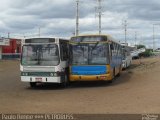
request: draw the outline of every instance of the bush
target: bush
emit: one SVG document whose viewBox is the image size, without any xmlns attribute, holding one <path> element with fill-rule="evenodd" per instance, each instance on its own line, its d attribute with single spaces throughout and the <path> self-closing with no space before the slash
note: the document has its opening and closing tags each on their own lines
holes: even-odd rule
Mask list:
<svg viewBox="0 0 160 120">
<path fill-rule="evenodd" d="M 151 49 L 146 49 L 146 51 L 142 53 L 139 54 L 140 57 L 149 57 L 153 55 L 153 53 Z"/>
</svg>

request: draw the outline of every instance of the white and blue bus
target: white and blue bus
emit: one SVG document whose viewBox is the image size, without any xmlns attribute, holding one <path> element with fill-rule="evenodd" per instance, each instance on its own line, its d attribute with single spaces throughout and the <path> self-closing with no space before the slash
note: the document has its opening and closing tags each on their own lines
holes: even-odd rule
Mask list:
<svg viewBox="0 0 160 120">
<path fill-rule="evenodd" d="M 21 81 L 24 82 L 29 82 L 31 87 L 36 87 L 37 85 L 37 83 L 60 83 L 65 86 L 68 81 L 68 68 L 69 70 L 68 61 L 69 58 L 68 53 L 68 40 L 63 39 L 59 38 L 54 38 L 48 37 L 50 38 L 44 37 L 46 38 L 39 37 L 41 38 L 29 38 L 22 40 L 22 48 L 21 63 L 20 67 L 21 73 Z"/>
<path fill-rule="evenodd" d="M 111 36 L 107 35 L 81 35 L 83 36 L 78 36 L 72 37 L 69 43 L 70 49 L 70 77 L 69 77 L 71 82 L 74 81 L 107 81 L 111 83 L 115 76 L 120 75 L 120 73 L 122 69 L 122 49 L 121 44 L 120 44 L 114 40 Z"/>
</svg>

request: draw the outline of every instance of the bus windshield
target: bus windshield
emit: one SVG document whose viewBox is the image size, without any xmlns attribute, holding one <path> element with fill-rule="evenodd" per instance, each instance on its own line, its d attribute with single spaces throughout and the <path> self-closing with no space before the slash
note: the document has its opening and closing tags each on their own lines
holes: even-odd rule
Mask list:
<svg viewBox="0 0 160 120">
<path fill-rule="evenodd" d="M 58 46 L 55 44 L 42 44 L 44 45 L 40 44 L 41 45 L 37 44 L 39 45 L 24 45 L 22 51 L 22 57 L 21 61 L 22 65 L 31 66 L 55 66 L 59 64 L 59 55 Z"/>
<path fill-rule="evenodd" d="M 75 64 L 78 65 L 76 64 L 83 65 L 103 65 L 108 64 L 109 60 L 108 53 L 108 44 L 100 43 L 98 42 L 96 43 L 81 44 L 75 45 L 71 45 L 71 64 Z"/>
</svg>

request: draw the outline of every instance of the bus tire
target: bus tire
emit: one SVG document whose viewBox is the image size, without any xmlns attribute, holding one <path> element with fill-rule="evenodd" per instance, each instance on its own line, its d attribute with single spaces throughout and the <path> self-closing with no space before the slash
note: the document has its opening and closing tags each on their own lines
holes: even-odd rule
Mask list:
<svg viewBox="0 0 160 120">
<path fill-rule="evenodd" d="M 120 65 L 119 72 L 117 75 L 119 77 L 121 74 L 121 67 Z"/>
<path fill-rule="evenodd" d="M 35 88 L 37 86 L 36 83 L 37 82 L 30 82 L 30 86 L 31 88 Z"/>
<path fill-rule="evenodd" d="M 130 63 L 129 68 L 131 66 L 132 62 L 131 60 Z"/>
<path fill-rule="evenodd" d="M 115 69 L 114 67 L 113 74 L 113 80 L 116 76 Z"/>
<path fill-rule="evenodd" d="M 109 84 L 113 83 L 113 79 L 111 80 L 108 81 Z"/>
<path fill-rule="evenodd" d="M 115 67 L 113 70 L 112 80 L 109 80 L 108 83 L 112 83 L 115 79 L 116 75 L 115 74 Z"/>
<path fill-rule="evenodd" d="M 65 74 L 63 82 L 61 84 L 62 88 L 66 88 L 67 87 L 69 83 L 68 80 L 68 76 L 66 75 Z"/>
</svg>

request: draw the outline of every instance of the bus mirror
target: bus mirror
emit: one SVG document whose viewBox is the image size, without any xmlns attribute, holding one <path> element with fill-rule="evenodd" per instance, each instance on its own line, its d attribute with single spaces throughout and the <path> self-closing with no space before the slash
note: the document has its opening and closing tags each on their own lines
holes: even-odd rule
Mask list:
<svg viewBox="0 0 160 120">
<path fill-rule="evenodd" d="M 110 49 L 113 50 L 114 49 L 113 44 L 110 44 Z"/>
</svg>

